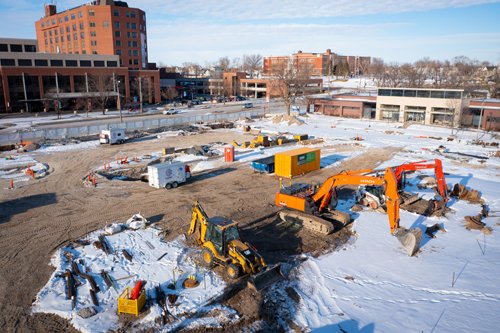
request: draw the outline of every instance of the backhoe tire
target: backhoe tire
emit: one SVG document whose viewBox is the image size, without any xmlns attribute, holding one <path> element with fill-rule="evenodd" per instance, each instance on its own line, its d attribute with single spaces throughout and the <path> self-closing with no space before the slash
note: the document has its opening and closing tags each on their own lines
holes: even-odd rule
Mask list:
<svg viewBox="0 0 500 333">
<path fill-rule="evenodd" d="M 228 264 L 226 268 L 226 270 L 228 277 L 232 279 L 236 279 L 239 277 L 240 273 L 240 267 L 236 265 L 232 264 Z"/>
<path fill-rule="evenodd" d="M 210 268 L 214 266 L 214 258 L 212 252 L 206 249 L 207 250 L 204 250 L 202 255 L 203 259 L 203 263 L 204 262 L 206 266 L 210 267 Z"/>
</svg>

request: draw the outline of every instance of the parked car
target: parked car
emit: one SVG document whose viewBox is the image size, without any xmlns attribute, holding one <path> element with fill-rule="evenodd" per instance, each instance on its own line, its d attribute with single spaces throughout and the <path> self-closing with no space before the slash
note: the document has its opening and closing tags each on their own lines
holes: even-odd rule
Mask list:
<svg viewBox="0 0 500 333">
<path fill-rule="evenodd" d="M 172 115 L 180 113 L 180 110 L 173 108 L 169 108 L 171 109 L 165 110 L 164 109 L 163 114 L 166 115 Z"/>
<path fill-rule="evenodd" d="M 253 103 L 244 103 L 243 106 L 243 108 L 253 108 Z"/>
</svg>

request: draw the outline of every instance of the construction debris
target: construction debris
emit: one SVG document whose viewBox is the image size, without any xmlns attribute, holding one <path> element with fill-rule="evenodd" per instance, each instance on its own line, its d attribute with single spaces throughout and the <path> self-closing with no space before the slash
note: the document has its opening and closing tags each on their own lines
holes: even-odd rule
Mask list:
<svg viewBox="0 0 500 333">
<path fill-rule="evenodd" d="M 89 318 L 97 314 L 97 312 L 95 308 L 91 306 L 80 309 L 77 313 L 77 315 L 85 319 Z"/>
<path fill-rule="evenodd" d="M 132 255 L 125 249 L 123 249 L 122 252 L 124 256 L 128 261 L 132 261 Z"/>
<path fill-rule="evenodd" d="M 450 195 L 454 197 L 458 197 L 460 199 L 468 201 L 472 203 L 482 203 L 483 201 L 481 198 L 481 193 L 478 191 L 473 189 L 469 189 L 465 186 L 461 184 L 455 184 L 452 191 Z"/>
<path fill-rule="evenodd" d="M 112 249 L 111 248 L 107 242 L 106 238 L 104 235 L 100 235 L 99 237 L 98 235 L 99 242 L 101 246 L 101 249 L 108 255 L 113 253 Z"/>
<path fill-rule="evenodd" d="M 183 287 L 186 288 L 193 288 L 198 286 L 199 284 L 199 282 L 194 275 L 189 275 L 183 282 Z"/>
</svg>

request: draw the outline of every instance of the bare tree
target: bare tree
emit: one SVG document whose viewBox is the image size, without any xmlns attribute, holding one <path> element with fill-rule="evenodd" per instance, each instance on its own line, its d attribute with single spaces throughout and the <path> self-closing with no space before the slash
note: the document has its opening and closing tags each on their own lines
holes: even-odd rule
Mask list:
<svg viewBox="0 0 500 333">
<path fill-rule="evenodd" d="M 228 57 L 226 56 L 227 57 L 222 57 L 216 62 L 215 66 L 219 68 L 222 72 L 227 72 L 230 68 L 231 63 Z"/>
<path fill-rule="evenodd" d="M 110 97 L 114 94 L 115 88 L 115 83 L 113 75 L 90 75 L 88 77 L 89 91 L 95 93 L 95 100 L 97 104 L 100 108 L 103 115 L 105 114 L 106 106 L 108 102 Z"/>
<path fill-rule="evenodd" d="M 243 55 L 243 70 L 249 72 L 251 77 L 253 78 L 255 72 L 260 71 L 258 70 L 262 68 L 262 61 L 263 57 L 259 54 L 254 54 L 246 55 L 247 54 Z"/>
<path fill-rule="evenodd" d="M 271 91 L 276 91 L 283 100 L 286 109 L 287 115 L 290 115 L 291 105 L 295 102 L 295 97 L 305 92 L 312 72 L 312 64 L 295 59 L 285 62 L 277 62 L 272 64 L 272 73 L 274 74 L 270 81 Z"/>
<path fill-rule="evenodd" d="M 169 101 L 175 99 L 179 94 L 177 90 L 174 86 L 170 86 L 166 88 L 168 89 L 163 90 L 162 93 L 162 97 Z"/>
<path fill-rule="evenodd" d="M 242 69 L 242 63 L 240 58 L 238 57 L 236 57 L 232 59 L 231 63 L 230 68 L 234 70 L 239 71 Z"/>
<path fill-rule="evenodd" d="M 199 64 L 191 62 L 186 62 L 182 64 L 182 73 L 180 73 L 184 76 L 193 76 L 196 78 L 201 75 L 202 69 L 202 68 Z"/>
</svg>

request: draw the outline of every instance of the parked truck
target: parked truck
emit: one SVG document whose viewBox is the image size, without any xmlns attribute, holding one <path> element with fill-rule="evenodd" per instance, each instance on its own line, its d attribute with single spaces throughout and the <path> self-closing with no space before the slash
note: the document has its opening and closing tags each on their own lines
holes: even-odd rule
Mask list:
<svg viewBox="0 0 500 333">
<path fill-rule="evenodd" d="M 148 181 L 150 186 L 157 188 L 164 188 L 168 189 L 175 188 L 180 184 L 186 182 L 191 176 L 190 169 L 189 165 L 182 162 L 175 161 L 169 162 L 158 164 L 148 166 Z"/>
<path fill-rule="evenodd" d="M 121 144 L 125 142 L 125 130 L 123 129 L 114 128 L 112 129 L 106 130 L 102 130 L 100 135 L 100 139 L 99 140 L 100 144 Z"/>
</svg>

